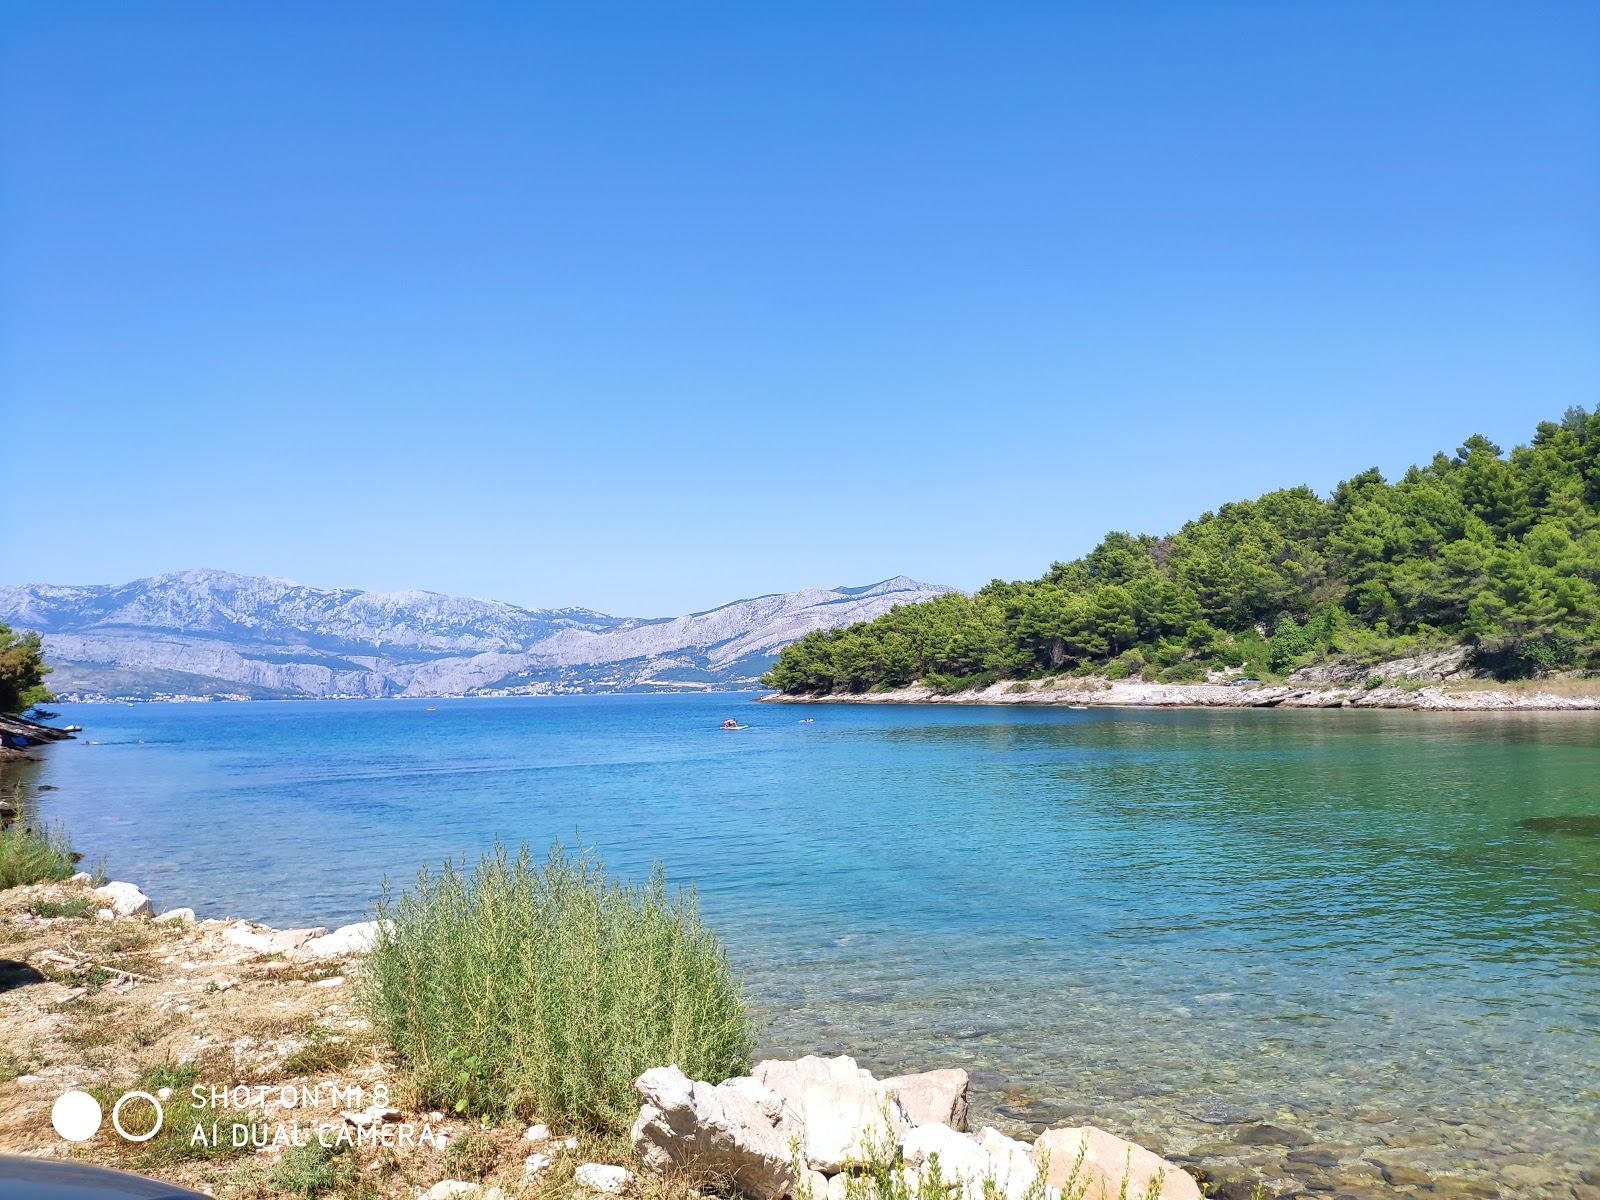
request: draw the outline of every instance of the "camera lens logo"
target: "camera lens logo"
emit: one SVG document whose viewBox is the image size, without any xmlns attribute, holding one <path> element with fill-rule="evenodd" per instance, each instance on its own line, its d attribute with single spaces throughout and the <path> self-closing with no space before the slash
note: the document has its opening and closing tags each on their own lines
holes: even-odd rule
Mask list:
<svg viewBox="0 0 1600 1200">
<path fill-rule="evenodd" d="M 62 1138 L 71 1142 L 85 1141 L 97 1133 L 102 1121 L 102 1110 L 97 1100 L 85 1092 L 74 1090 L 65 1093 L 53 1104 L 51 1112 L 52 1125 Z"/>
<path fill-rule="evenodd" d="M 113 1107 L 111 1117 L 113 1127 L 123 1139 L 132 1142 L 145 1142 L 156 1136 L 163 1124 L 164 1113 L 158 1098 L 144 1091 L 131 1091 L 121 1096 Z M 52 1124 L 60 1136 L 67 1141 L 80 1142 L 92 1138 L 102 1125 L 103 1113 L 100 1104 L 92 1095 L 74 1089 L 62 1095 L 52 1106 L 51 1115 Z M 146 1131 L 131 1134 L 123 1125 L 123 1109 L 131 1101 L 148 1103 L 154 1113 L 154 1125 Z"/>
</svg>

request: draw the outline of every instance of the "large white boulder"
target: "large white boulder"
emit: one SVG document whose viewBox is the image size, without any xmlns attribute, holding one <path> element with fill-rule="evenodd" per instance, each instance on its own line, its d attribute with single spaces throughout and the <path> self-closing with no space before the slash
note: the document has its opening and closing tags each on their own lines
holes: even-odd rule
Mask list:
<svg viewBox="0 0 1600 1200">
<path fill-rule="evenodd" d="M 1036 1180 L 1038 1172 L 1032 1157 L 1033 1149 L 1029 1144 L 1007 1137 L 991 1127 L 986 1127 L 977 1136 L 977 1142 L 990 1159 L 992 1177 L 1000 1193 L 1012 1200 L 1021 1200 Z"/>
<path fill-rule="evenodd" d="M 632 1130 L 632 1142 L 642 1164 L 654 1172 L 688 1164 L 722 1178 L 753 1200 L 775 1200 L 793 1191 L 794 1181 L 787 1138 L 778 1129 L 783 1112 L 780 1099 L 753 1079 L 730 1080 L 720 1086 L 691 1080 L 675 1065 L 647 1070 L 634 1083 L 644 1103 Z"/>
<path fill-rule="evenodd" d="M 899 1099 L 910 1121 L 917 1126 L 939 1123 L 959 1131 L 967 1130 L 969 1075 L 964 1069 L 950 1068 L 891 1077 L 881 1081 L 882 1086 Z"/>
<path fill-rule="evenodd" d="M 1161 1177 L 1159 1196 L 1164 1200 L 1201 1200 L 1197 1181 L 1179 1166 L 1143 1147 L 1093 1126 L 1050 1129 L 1036 1139 L 1032 1153 L 1035 1164 L 1049 1154 L 1048 1184 L 1057 1189 L 1067 1184 L 1081 1150 L 1084 1159 L 1074 1186 L 1088 1181 L 1087 1200 L 1096 1200 L 1101 1195 L 1115 1199 L 1122 1191 L 1123 1179 L 1127 1176 L 1127 1197 L 1144 1198 L 1153 1179 Z"/>
<path fill-rule="evenodd" d="M 331 933 L 304 941 L 298 948 L 300 952 L 315 957 L 328 957 L 337 955 L 368 952 L 379 938 L 380 923 L 374 920 L 339 927 Z"/>
<path fill-rule="evenodd" d="M 979 1184 L 991 1171 L 990 1157 L 974 1138 L 943 1123 L 931 1123 L 917 1127 L 907 1133 L 903 1142 L 903 1159 L 906 1165 L 919 1170 L 925 1167 L 931 1158 L 937 1156 L 941 1177 L 945 1182 L 969 1185 Z"/>
<path fill-rule="evenodd" d="M 769 1060 L 756 1064 L 753 1077 L 777 1095 L 789 1112 L 796 1113 L 807 1166 L 830 1175 L 840 1171 L 847 1163 L 865 1160 L 872 1144 L 882 1139 L 897 1142 L 914 1126 L 898 1099 L 847 1055 L 827 1059 L 810 1055 L 798 1060 Z"/>
<path fill-rule="evenodd" d="M 104 907 L 110 908 L 117 919 L 151 915 L 153 911 L 152 901 L 136 886 L 128 882 L 112 881 L 92 892 L 104 902 Z"/>
</svg>

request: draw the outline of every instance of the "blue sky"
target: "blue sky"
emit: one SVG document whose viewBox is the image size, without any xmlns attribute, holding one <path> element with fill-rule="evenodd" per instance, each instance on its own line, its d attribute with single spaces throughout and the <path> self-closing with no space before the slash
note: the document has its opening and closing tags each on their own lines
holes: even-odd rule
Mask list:
<svg viewBox="0 0 1600 1200">
<path fill-rule="evenodd" d="M 1570 405 L 1600 402 L 1600 7 L 1594 4 L 345 5 L 49 4 L 0 6 L 0 389 L 11 518 L 0 527 L 0 581 L 107 582 L 203 564 L 333 586 L 411 587 L 650 616 L 699 609 L 744 595 L 907 574 L 968 588 L 1084 553 L 1108 527 L 1160 532 L 1224 501 L 1303 482 L 1321 490 L 1371 464 L 1391 473 L 1480 431 L 1509 447 Z"/>
</svg>

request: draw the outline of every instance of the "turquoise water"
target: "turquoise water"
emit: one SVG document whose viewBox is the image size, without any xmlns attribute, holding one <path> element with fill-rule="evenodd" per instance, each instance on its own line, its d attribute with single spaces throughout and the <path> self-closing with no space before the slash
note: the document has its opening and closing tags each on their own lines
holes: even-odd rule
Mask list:
<svg viewBox="0 0 1600 1200">
<path fill-rule="evenodd" d="M 759 706 L 728 695 L 443 701 L 61 707 L 91 740 L 50 747 L 26 779 L 46 817 L 66 821 L 78 844 L 166 904 L 290 925 L 360 918 L 385 876 L 403 885 L 420 861 L 479 853 L 494 837 L 543 845 L 580 834 L 618 871 L 639 875 L 658 857 L 675 879 L 692 879 L 763 1009 L 765 1052 L 852 1052 L 875 1069 L 968 1066 L 981 1112 L 1013 1128 L 1090 1120 L 1203 1162 L 1358 1195 L 1381 1186 L 1363 1157 L 1551 1196 L 1600 1166 L 1600 837 L 1518 825 L 1543 816 L 1600 816 L 1600 720 L 1593 715 Z M 1310 1139 L 1340 1164 L 1295 1162 L 1291 1143 Z M 716 728 L 730 714 L 751 727 L 731 734 Z"/>
</svg>

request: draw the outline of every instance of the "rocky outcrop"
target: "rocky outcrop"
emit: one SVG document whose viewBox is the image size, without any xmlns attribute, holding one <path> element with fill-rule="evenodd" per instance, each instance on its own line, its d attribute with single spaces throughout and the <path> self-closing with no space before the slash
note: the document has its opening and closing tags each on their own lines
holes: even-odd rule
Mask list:
<svg viewBox="0 0 1600 1200">
<path fill-rule="evenodd" d="M 727 1182 L 752 1200 L 775 1200 L 792 1192 L 795 1184 L 788 1141 L 780 1130 L 783 1116 L 782 1102 L 755 1079 L 736 1079 L 716 1085 L 689 1080 L 676 1065 L 648 1070 L 634 1084 L 644 1103 L 630 1135 L 641 1164 L 657 1173 L 672 1167 L 692 1167 Z"/>
<path fill-rule="evenodd" d="M 1032 1152 L 1036 1164 L 1048 1160 L 1047 1183 L 1054 1188 L 1064 1188 L 1070 1181 L 1081 1184 L 1087 1181 L 1087 1197 L 1118 1197 L 1126 1176 L 1128 1197 L 1146 1197 L 1152 1184 L 1159 1179 L 1161 1200 L 1200 1200 L 1201 1193 L 1195 1179 L 1181 1168 L 1141 1146 L 1093 1126 L 1047 1130 L 1036 1139 Z"/>
<path fill-rule="evenodd" d="M 1008 1200 L 1022 1200 L 1040 1188 L 1039 1173 L 1049 1162 L 1044 1200 L 1060 1200 L 1061 1190 L 1091 1200 L 1115 1200 L 1127 1176 L 1127 1197 L 1142 1197 L 1157 1178 L 1161 1200 L 1200 1200 L 1193 1177 L 1144 1148 L 1093 1127 L 1049 1130 L 1032 1144 L 1014 1139 L 989 1126 L 972 1136 L 935 1117 L 966 1118 L 967 1077 L 963 1070 L 931 1071 L 878 1081 L 848 1056 L 758 1062 L 751 1075 L 715 1085 L 689 1080 L 676 1066 L 647 1071 L 636 1084 L 644 1102 L 633 1131 L 634 1144 L 646 1168 L 692 1167 L 723 1178 L 752 1200 L 773 1200 L 808 1189 L 813 1200 L 842 1200 L 850 1173 L 870 1161 L 900 1160 L 914 1192 L 933 1168 L 959 1200 L 980 1200 L 991 1192 Z M 800 1178 L 791 1169 L 790 1147 L 798 1151 Z"/>
</svg>

